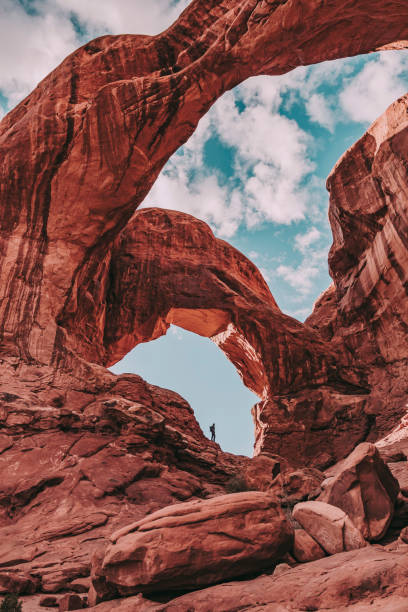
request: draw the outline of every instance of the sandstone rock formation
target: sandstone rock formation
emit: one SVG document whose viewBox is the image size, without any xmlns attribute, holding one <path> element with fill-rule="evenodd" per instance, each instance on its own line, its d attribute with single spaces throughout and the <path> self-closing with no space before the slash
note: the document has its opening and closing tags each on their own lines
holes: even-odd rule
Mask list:
<svg viewBox="0 0 408 612">
<path fill-rule="evenodd" d="M 209 442 L 202 433 L 188 404 L 177 394 L 151 386 L 135 375 L 108 375 L 104 386 L 94 395 L 71 390 L 59 398 L 57 405 L 40 404 L 34 393 L 25 396 L 20 388 L 19 395 L 2 397 L 1 420 L 3 436 L 0 458 L 0 593 L 10 591 L 28 593 L 36 591 L 55 593 L 68 588 L 77 578 L 89 576 L 91 554 L 106 548 L 106 539 L 117 529 L 143 517 L 148 513 L 173 503 L 224 493 L 226 483 L 236 475 L 243 472 L 250 459 L 223 453 L 216 444 Z"/>
<path fill-rule="evenodd" d="M 174 25 L 158 37 L 132 36 L 103 37 L 80 48 L 39 84 L 36 90 L 0 123 L 0 149 L 3 161 L 0 173 L 0 199 L 2 207 L 2 270 L 0 274 L 0 351 L 9 368 L 44 365 L 50 368 L 47 375 L 54 380 L 66 372 L 75 378 L 77 387 L 104 375 L 87 364 L 108 362 L 104 337 L 111 332 L 107 317 L 107 296 L 111 288 L 109 272 L 113 243 L 147 192 L 167 159 L 191 134 L 202 115 L 223 92 L 253 74 L 279 74 L 305 64 L 402 44 L 408 38 L 407 7 L 399 1 L 345 3 L 339 12 L 337 3 L 263 2 L 228 0 L 216 5 L 210 0 L 194 1 Z M 362 390 L 360 378 L 350 380 L 358 386 L 341 390 L 342 376 L 326 389 L 326 360 L 321 357 L 321 371 L 309 373 L 323 385 L 311 400 L 297 371 L 291 375 L 299 380 L 296 390 L 299 407 L 286 432 L 280 432 L 279 423 L 287 408 L 287 400 L 273 400 L 257 408 L 258 450 L 275 448 L 284 433 L 284 449 L 292 438 L 294 447 L 308 446 L 297 422 L 317 406 L 317 421 L 337 419 L 330 407 L 335 403 L 341 415 L 354 412 L 355 443 L 361 439 L 361 429 L 355 423 L 366 420 L 361 397 L 353 397 Z M 336 460 L 344 439 L 325 448 L 319 464 Z M 283 364 L 284 378 L 290 377 L 290 365 Z M 274 424 L 272 413 L 281 415 Z M 58 385 L 73 385 L 64 379 Z"/>
<path fill-rule="evenodd" d="M 317 303 L 313 313 L 306 322 L 321 333 L 348 363 L 360 364 L 366 372 L 367 382 L 370 389 L 369 426 L 371 441 L 389 432 L 406 413 L 407 390 L 406 379 L 407 357 L 406 344 L 407 316 L 406 275 L 408 254 L 406 241 L 407 179 L 406 161 L 408 150 L 407 96 L 403 96 L 389 107 L 358 142 L 345 153 L 333 170 L 328 180 L 330 195 L 329 215 L 333 233 L 333 244 L 329 256 L 329 264 L 334 283 L 323 295 Z"/>
<path fill-rule="evenodd" d="M 294 534 L 294 539 L 292 553 L 295 559 L 301 563 L 313 561 L 326 557 L 325 552 L 319 544 L 303 529 L 295 529 Z"/>
<path fill-rule="evenodd" d="M 0 123 L 1 264 L 0 269 L 0 470 L 0 591 L 55 593 L 76 588 L 79 579 L 89 577 L 91 555 L 99 556 L 110 533 L 167 505 L 224 493 L 227 480 L 240 473 L 264 490 L 282 467 L 327 466 L 350 453 L 358 442 L 390 430 L 401 415 L 406 393 L 405 311 L 406 99 L 400 100 L 339 163 L 330 180 L 334 242 L 330 262 L 336 287 L 326 293 L 306 327 L 281 313 L 256 268 L 227 244 L 216 240 L 205 225 L 184 215 L 149 210 L 134 214 L 169 156 L 192 134 L 200 118 L 222 93 L 253 74 L 281 74 L 301 65 L 386 48 L 408 45 L 408 5 L 401 0 L 260 1 L 256 0 L 195 0 L 173 26 L 159 36 L 108 36 L 92 41 L 70 56 Z M 214 338 L 262 400 L 255 408 L 256 452 L 271 452 L 267 476 L 258 474 L 248 458 L 230 456 L 205 439 L 188 404 L 177 395 L 147 384 L 136 375 L 116 377 L 105 369 L 139 342 L 159 336 L 171 322 Z M 217 587 L 205 595 L 213 609 L 262 601 L 267 605 L 332 604 L 336 611 L 357 595 L 363 582 L 375 601 L 406 575 L 406 554 L 371 548 L 345 555 L 349 588 L 339 591 L 346 572 L 340 555 L 237 587 Z M 197 251 L 193 260 L 180 246 L 180 237 L 205 248 L 207 261 L 198 280 L 190 273 L 205 263 Z M 187 600 L 203 609 L 200 592 L 166 608 L 182 610 Z M 154 282 L 156 305 L 144 290 L 148 273 Z M 132 609 L 131 600 L 105 608 Z M 179 293 L 187 273 L 190 281 L 184 296 Z M 394 587 L 395 597 L 407 596 L 403 586 Z M 137 597 L 139 608 L 156 606 Z M 321 590 L 322 571 L 330 576 Z M 137 266 L 143 266 L 145 276 L 138 276 Z"/>
<path fill-rule="evenodd" d="M 358 369 L 343 368 L 334 354 L 318 334 L 280 311 L 261 275 L 254 265 L 235 249 L 222 240 L 216 239 L 206 224 L 186 214 L 160 209 L 145 209 L 136 212 L 115 243 L 108 274 L 112 280 L 106 298 L 106 330 L 104 338 L 107 364 L 114 363 L 138 343 L 156 338 L 165 333 L 171 323 L 211 338 L 235 365 L 245 384 L 264 400 L 253 409 L 256 426 L 256 452 L 266 451 L 286 456 L 292 463 L 301 464 L 310 459 L 320 466 L 348 454 L 360 440 L 366 428 L 366 390 L 360 386 Z M 292 405 L 289 417 L 287 408 L 288 402 Z M 327 430 L 323 441 L 321 429 Z M 340 420 L 344 427 L 335 427 Z"/>
<path fill-rule="evenodd" d="M 321 547 L 326 553 L 331 555 L 342 552 L 364 547 L 365 541 L 361 533 L 352 522 L 349 516 L 338 507 L 319 501 L 309 501 L 297 504 L 293 510 L 293 517 L 303 528 Z"/>
<path fill-rule="evenodd" d="M 319 499 L 344 510 L 367 540 L 374 541 L 381 539 L 385 534 L 391 522 L 394 512 L 394 507 L 400 487 L 387 465 L 383 461 L 374 445 L 367 443 L 362 443 L 340 465 L 329 471 L 331 477 Z"/>
<path fill-rule="evenodd" d="M 96 592 L 96 600 L 101 600 L 109 587 L 116 593 L 125 594 L 164 592 L 189 590 L 255 572 L 270 567 L 291 548 L 293 539 L 293 528 L 282 512 L 276 499 L 269 494 L 254 491 L 220 496 L 204 501 L 189 502 L 167 507 L 143 519 L 120 530 L 112 536 L 113 543 L 106 551 L 94 585 Z M 106 582 L 99 597 L 98 589 L 102 575 Z"/>
<path fill-rule="evenodd" d="M 216 4 L 211 0 L 194 0 L 174 25 L 157 37 L 124 35 L 99 37 L 72 54 L 36 88 L 34 92 L 2 120 L 0 131 L 1 172 L 0 189 L 3 263 L 0 278 L 0 340 L 3 353 L 31 362 L 67 364 L 67 349 L 93 362 L 103 362 L 104 307 L 110 246 L 147 193 L 166 160 L 192 133 L 201 117 L 222 93 L 254 74 L 281 74 L 301 65 L 371 51 L 408 38 L 408 9 L 400 0 L 344 2 L 344 10 L 338 11 L 338 2 L 268 2 L 228 0 Z M 93 347 L 70 336 L 79 325 L 86 339 L 93 331 Z"/>
</svg>

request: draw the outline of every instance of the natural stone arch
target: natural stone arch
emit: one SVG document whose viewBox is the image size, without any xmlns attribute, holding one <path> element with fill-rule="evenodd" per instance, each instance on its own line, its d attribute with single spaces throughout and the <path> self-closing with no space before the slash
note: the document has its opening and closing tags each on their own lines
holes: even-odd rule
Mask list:
<svg viewBox="0 0 408 612">
<path fill-rule="evenodd" d="M 2 120 L 0 127 L 0 212 L 2 260 L 0 266 L 0 350 L 6 378 L 31 367 L 28 381 L 42 375 L 36 367 L 48 369 L 43 385 L 55 385 L 99 388 L 106 384 L 107 371 L 103 366 L 111 361 L 116 325 L 109 312 L 121 299 L 112 294 L 112 270 L 120 253 L 120 241 L 133 240 L 131 218 L 169 157 L 192 134 L 201 118 L 220 95 L 252 75 L 286 73 L 297 66 L 388 48 L 403 48 L 408 41 L 408 5 L 403 0 L 291 0 L 283 1 L 194 0 L 170 29 L 155 37 L 126 35 L 101 37 L 79 49 L 39 84 L 34 92 Z M 345 454 L 371 431 L 370 416 L 364 408 L 368 386 L 349 351 L 335 358 L 330 345 L 320 340 L 318 334 L 285 319 L 268 304 L 274 325 L 269 325 L 276 338 L 271 355 L 264 348 L 261 361 L 247 360 L 241 369 L 251 388 L 256 388 L 264 400 L 256 407 L 257 448 L 316 456 L 316 431 L 321 427 L 328 432 L 326 448 L 319 447 L 321 465 Z M 253 348 L 261 344 L 259 330 L 248 328 L 218 340 L 226 352 L 234 353 L 243 339 Z M 352 424 L 353 436 L 343 431 L 337 445 L 331 442 L 338 423 Z M 179 304 L 160 324 L 187 319 Z M 215 306 L 205 305 L 213 324 Z M 258 310 L 261 329 L 269 327 Z M 313 346 L 312 352 L 306 348 L 305 339 Z M 197 329 L 197 320 L 188 323 Z M 257 362 L 256 376 L 251 370 Z"/>
<path fill-rule="evenodd" d="M 151 340 L 165 334 L 171 323 L 212 339 L 235 365 L 245 385 L 264 399 L 278 394 L 293 392 L 302 388 L 341 380 L 335 359 L 317 334 L 300 323 L 281 312 L 261 274 L 254 264 L 228 243 L 215 237 L 207 224 L 181 212 L 153 208 L 137 211 L 116 242 L 112 252 L 109 274 L 111 281 L 107 294 L 107 303 L 105 335 L 106 365 L 111 365 L 121 359 L 137 344 Z"/>
<path fill-rule="evenodd" d="M 319 466 L 346 446 L 353 446 L 367 426 L 365 411 L 366 392 L 358 368 L 344 364 L 317 332 L 281 312 L 257 267 L 232 246 L 216 237 L 205 223 L 189 215 L 175 211 L 151 208 L 138 210 L 114 244 L 109 270 L 110 285 L 107 292 L 104 346 L 107 366 L 117 362 L 137 344 L 155 339 L 165 334 L 171 323 L 212 339 L 221 349 L 235 366 L 245 385 L 262 398 L 253 411 L 256 441 L 255 452 L 279 452 L 299 463 L 317 455 L 316 462 Z M 333 447 L 332 431 L 320 444 L 318 454 L 315 447 L 322 430 L 332 426 L 339 419 L 357 426 L 354 432 L 348 431 L 338 437 L 337 445 Z M 70 333 L 82 329 L 74 324 Z M 84 338 L 78 338 L 78 346 L 83 343 Z"/>
<path fill-rule="evenodd" d="M 100 308 L 106 286 L 105 274 L 111 245 L 147 193 L 167 159 L 191 135 L 201 117 L 221 94 L 250 76 L 261 74 L 282 74 L 298 66 L 405 44 L 408 37 L 408 6 L 403 0 L 287 0 L 245 0 L 194 0 L 170 29 L 155 37 L 126 35 L 100 37 L 70 55 L 56 70 L 43 80 L 32 94 L 2 120 L 0 131 L 1 170 L 0 179 L 2 265 L 0 271 L 0 340 L 2 354 L 17 356 L 25 362 L 51 364 L 61 370 L 70 355 L 83 354 L 83 347 L 77 347 L 65 333 L 71 322 L 80 319 L 87 334 L 96 329 L 95 345 L 101 348 L 104 314 Z M 100 364 L 105 358 L 96 349 L 87 356 Z"/>
</svg>

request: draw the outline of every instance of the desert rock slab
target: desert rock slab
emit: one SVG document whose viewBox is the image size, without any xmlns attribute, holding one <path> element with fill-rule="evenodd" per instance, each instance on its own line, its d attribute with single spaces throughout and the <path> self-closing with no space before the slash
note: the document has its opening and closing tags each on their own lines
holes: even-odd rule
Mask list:
<svg viewBox="0 0 408 612">
<path fill-rule="evenodd" d="M 293 528 L 282 512 L 276 498 L 269 494 L 251 491 L 215 497 L 208 500 L 188 502 L 167 507 L 121 530 L 112 536 L 113 543 L 105 552 L 102 568 L 106 583 L 122 594 L 152 593 L 162 591 L 190 589 L 215 583 L 273 566 L 275 561 L 282 557 L 292 546 Z M 99 581 L 94 581 L 94 586 L 98 587 Z"/>
<path fill-rule="evenodd" d="M 405 612 L 408 595 L 408 587 L 406 579 L 408 568 L 408 546 L 404 545 L 397 551 L 389 552 L 377 545 L 353 551 L 346 552 L 292 568 L 279 576 L 261 576 L 255 580 L 226 583 L 185 595 L 162 605 L 145 604 L 140 607 L 140 612 L 152 611 L 157 612 L 210 612 L 229 612 L 241 610 L 288 612 L 298 612 L 302 610 L 325 610 L 333 612 L 354 611 L 363 612 Z M 131 608 L 122 607 L 124 611 Z"/>
</svg>

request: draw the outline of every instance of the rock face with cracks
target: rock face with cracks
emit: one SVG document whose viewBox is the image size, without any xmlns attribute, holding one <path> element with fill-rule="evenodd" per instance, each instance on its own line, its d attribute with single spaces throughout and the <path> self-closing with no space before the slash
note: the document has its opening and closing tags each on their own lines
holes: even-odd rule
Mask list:
<svg viewBox="0 0 408 612">
<path fill-rule="evenodd" d="M 325 552 L 331 555 L 342 552 L 364 547 L 365 541 L 361 533 L 352 522 L 347 514 L 338 507 L 319 501 L 310 501 L 297 504 L 294 508 L 293 513 L 293 517 L 303 528 L 321 547 Z"/>
<path fill-rule="evenodd" d="M 179 395 L 147 384 L 137 376 L 114 376 L 104 367 L 118 360 L 136 344 L 159 336 L 172 322 L 213 338 L 235 364 L 245 383 L 259 394 L 261 402 L 255 407 L 256 451 L 284 455 L 286 459 L 262 457 L 273 480 L 284 463 L 325 467 L 350 453 L 358 442 L 393 429 L 406 397 L 405 310 L 406 98 L 399 100 L 342 159 L 329 180 L 334 243 L 330 260 L 335 286 L 324 295 L 306 327 L 281 313 L 256 268 L 227 244 L 216 240 L 205 225 L 179 213 L 135 212 L 170 155 L 192 134 L 199 120 L 221 94 L 250 76 L 283 74 L 299 66 L 386 48 L 404 48 L 408 39 L 408 4 L 401 0 L 293 0 L 281 1 L 195 0 L 169 29 L 157 36 L 106 36 L 92 41 L 71 55 L 0 123 L 0 358 L 1 362 L 0 419 L 0 524 L 1 546 L 0 591 L 58 593 L 90 574 L 90 557 L 102 553 L 109 533 L 170 504 L 224 493 L 227 481 L 241 472 L 258 481 L 249 459 L 227 455 L 204 437 L 188 404 Z M 346 600 L 338 585 L 344 578 L 336 561 L 321 559 L 315 574 L 298 574 L 307 584 L 329 565 L 333 579 L 325 593 L 338 611 Z M 402 556 L 383 552 L 381 582 L 385 588 L 406 571 Z M 375 576 L 378 558 L 360 551 L 347 558 L 359 568 L 355 582 L 368 579 L 360 565 L 363 554 Z M 155 286 L 156 305 L 145 291 L 148 274 Z M 286 599 L 296 595 L 289 577 L 284 585 Z M 259 477 L 259 488 L 268 489 L 268 477 Z M 283 598 L 273 587 L 264 597 Z M 190 249 L 181 249 L 180 237 L 190 241 Z M 208 597 L 218 610 L 218 593 Z M 206 249 L 205 263 L 200 255 L 197 243 Z M 252 605 L 247 590 L 239 599 Z M 167 256 L 160 261 L 156 248 Z M 321 591 L 313 599 L 319 606 Z M 353 598 L 357 587 L 346 592 Z"/>
<path fill-rule="evenodd" d="M 105 344 L 108 364 L 116 362 L 136 344 L 156 338 L 165 333 L 171 323 L 212 339 L 235 365 L 245 384 L 263 399 L 254 409 L 256 432 L 256 452 L 267 451 L 287 456 L 291 462 L 299 464 L 312 458 L 317 465 L 325 465 L 328 456 L 338 459 L 361 439 L 366 423 L 364 408 L 366 404 L 366 390 L 360 386 L 358 369 L 343 368 L 320 335 L 280 311 L 258 269 L 238 251 L 222 240 L 216 239 L 206 224 L 183 213 L 158 209 L 146 209 L 136 212 L 115 243 L 109 270 L 112 279 L 107 299 Z M 326 429 L 326 441 L 321 441 L 320 429 Z M 292 415 L 286 414 L 290 402 Z M 266 419 L 270 411 L 275 416 Z M 335 426 L 341 420 L 342 428 Z"/>
<path fill-rule="evenodd" d="M 395 503 L 400 487 L 390 470 L 381 458 L 378 451 L 374 445 L 367 443 L 359 445 L 334 471 L 319 499 L 344 510 L 366 539 L 372 541 L 380 540 L 385 534 L 393 517 Z"/>
<path fill-rule="evenodd" d="M 108 586 L 118 593 L 125 594 L 188 590 L 255 572 L 270 567 L 291 548 L 293 539 L 293 528 L 282 512 L 276 498 L 266 493 L 251 491 L 216 497 L 205 501 L 189 502 L 165 508 L 121 530 L 112 536 L 113 544 L 106 550 L 99 573 L 103 575 Z M 99 575 L 94 582 L 98 596 Z M 106 588 L 103 584 L 102 595 Z"/>
<path fill-rule="evenodd" d="M 320 298 L 306 323 L 316 329 L 349 364 L 359 364 L 363 367 L 370 392 L 369 416 L 372 441 L 393 429 L 400 418 L 405 417 L 408 391 L 406 373 L 408 367 L 406 344 L 408 318 L 407 299 L 407 263 L 408 259 L 407 228 L 408 182 L 406 162 L 408 151 L 408 123 L 407 118 L 408 98 L 406 94 L 391 105 L 379 119 L 375 121 L 361 139 L 346 152 L 336 165 L 328 179 L 330 198 L 329 214 L 333 235 L 333 244 L 329 254 L 329 267 L 334 283 Z"/>
</svg>

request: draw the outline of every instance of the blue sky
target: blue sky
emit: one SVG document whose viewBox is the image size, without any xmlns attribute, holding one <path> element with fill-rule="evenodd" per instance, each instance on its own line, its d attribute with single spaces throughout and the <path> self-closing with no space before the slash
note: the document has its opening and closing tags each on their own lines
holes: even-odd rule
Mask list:
<svg viewBox="0 0 408 612">
<path fill-rule="evenodd" d="M 328 194 L 325 189 L 325 180 L 333 165 L 346 149 L 361 136 L 367 127 L 395 99 L 408 90 L 408 55 L 406 51 L 395 51 L 300 68 L 283 77 L 258 77 L 249 80 L 221 98 L 201 121 L 195 134 L 168 162 L 144 204 L 182 210 L 207 221 L 217 235 L 227 240 L 253 260 L 262 271 L 282 311 L 302 320 L 311 312 L 315 299 L 330 283 L 327 268 L 327 253 L 331 243 L 331 234 L 327 219 Z M 156 33 L 170 24 L 189 0 L 73 0 L 0 0 L 0 116 L 15 105 L 54 67 L 70 52 L 91 38 L 104 33 Z M 216 421 L 218 437 L 224 449 L 250 455 L 253 437 L 250 407 L 258 399 L 243 386 L 233 367 L 211 341 L 172 327 L 166 337 L 138 347 L 114 368 L 114 372 L 135 371 L 152 383 L 176 390 L 190 402 L 205 432 L 211 422 Z"/>
</svg>

